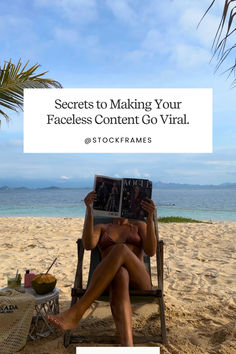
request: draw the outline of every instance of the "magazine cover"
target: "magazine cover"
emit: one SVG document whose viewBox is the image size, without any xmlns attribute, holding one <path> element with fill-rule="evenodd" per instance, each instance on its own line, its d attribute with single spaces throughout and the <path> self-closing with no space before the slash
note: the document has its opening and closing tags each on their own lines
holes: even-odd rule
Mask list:
<svg viewBox="0 0 236 354">
<path fill-rule="evenodd" d="M 116 217 L 120 217 L 121 213 L 122 191 L 122 179 L 113 178 L 102 176 L 95 176 L 94 185 L 94 191 L 96 192 L 97 198 L 93 205 L 93 214 L 99 216 Z"/>
<path fill-rule="evenodd" d="M 143 201 L 148 200 L 147 198 L 151 199 L 152 193 L 152 182 L 148 180 L 139 179 L 123 178 L 123 186 L 122 205 L 121 216 L 125 218 L 143 220 L 148 216 L 147 212 L 142 208 L 141 203 Z"/>
<path fill-rule="evenodd" d="M 147 198 L 151 198 L 152 190 L 152 182 L 146 179 L 123 178 L 121 179 L 102 176 L 95 176 L 94 183 L 94 190 L 96 193 L 96 200 L 93 204 L 93 215 L 97 216 L 126 218 L 130 219 L 145 220 L 147 213 L 141 206 L 141 202 Z"/>
<path fill-rule="evenodd" d="M 40 354 L 83 353 L 84 348 L 95 351 L 135 349 L 147 354 L 147 348 L 167 354 L 232 354 L 236 353 L 235 320 L 236 152 L 235 1 L 197 0 L 145 0 L 17 0 L 1 1 L 0 14 L 1 43 L 0 62 L 0 353 Z M 164 243 L 164 255 L 156 255 L 153 225 L 149 223 L 148 234 L 131 219 L 144 216 L 137 203 L 140 195 L 151 197 L 150 203 L 145 205 L 145 213 L 152 215 L 157 209 L 159 237 Z M 159 300 L 153 304 L 145 300 L 141 303 L 130 303 L 130 290 L 157 288 L 157 269 L 164 278 Z M 109 224 L 93 227 L 92 204 L 97 212 L 115 217 Z M 91 249 L 100 249 L 101 262 L 92 280 L 94 261 L 90 262 Z M 150 258 L 152 280 L 145 270 L 142 256 L 145 252 Z M 97 301 L 105 287 L 110 292 L 106 302 Z M 128 216 L 128 224 L 119 223 L 118 215 Z M 18 312 L 20 295 L 24 297 L 24 306 Z M 92 290 L 84 296 L 90 278 Z M 99 196 L 99 202 L 94 201 L 94 190 Z M 163 260 L 161 270 L 155 259 Z M 138 181 L 146 182 L 145 192 Z M 95 175 L 100 176 L 94 189 Z M 76 280 L 79 289 L 73 289 Z M 71 311 L 71 303 L 76 304 Z"/>
</svg>

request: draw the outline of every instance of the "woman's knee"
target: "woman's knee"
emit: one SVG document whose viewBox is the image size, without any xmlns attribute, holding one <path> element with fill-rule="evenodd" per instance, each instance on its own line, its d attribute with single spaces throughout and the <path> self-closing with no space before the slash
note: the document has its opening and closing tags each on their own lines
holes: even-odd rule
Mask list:
<svg viewBox="0 0 236 354">
<path fill-rule="evenodd" d="M 120 244 L 117 244 L 112 247 L 112 251 L 113 253 L 121 256 L 121 255 L 125 255 L 131 252 L 129 248 L 126 244 L 122 243 L 118 243 Z"/>
</svg>

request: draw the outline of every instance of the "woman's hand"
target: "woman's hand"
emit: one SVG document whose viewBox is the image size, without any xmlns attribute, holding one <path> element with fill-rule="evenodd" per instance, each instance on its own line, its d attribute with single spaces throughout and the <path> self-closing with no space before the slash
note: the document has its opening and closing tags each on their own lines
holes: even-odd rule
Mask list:
<svg viewBox="0 0 236 354">
<path fill-rule="evenodd" d="M 84 247 L 86 250 L 90 250 L 96 247 L 98 243 L 100 237 L 101 231 L 101 225 L 98 225 L 94 226 L 93 224 L 92 205 L 94 201 L 96 201 L 97 196 L 95 192 L 93 191 L 89 193 L 88 193 L 86 197 L 84 198 L 84 202 L 87 208 L 86 213 L 85 221 L 83 231 L 82 238 Z"/>
<path fill-rule="evenodd" d="M 90 209 L 92 208 L 92 205 L 95 200 L 96 202 L 96 194 L 93 190 L 92 192 L 88 193 L 84 200 L 84 202 L 87 208 Z"/>
<path fill-rule="evenodd" d="M 147 198 L 141 202 L 141 206 L 143 210 L 145 210 L 148 214 L 146 226 L 145 228 L 141 227 L 139 230 L 139 232 L 142 238 L 142 243 L 144 252 L 151 257 L 155 254 L 157 245 L 153 216 L 156 209 L 154 202 L 149 198 Z"/>
<path fill-rule="evenodd" d="M 142 201 L 141 200 L 141 205 L 142 209 L 144 209 L 148 214 L 148 218 L 153 218 L 154 213 L 156 209 L 154 202 L 149 198 L 146 197 L 146 199 Z"/>
</svg>

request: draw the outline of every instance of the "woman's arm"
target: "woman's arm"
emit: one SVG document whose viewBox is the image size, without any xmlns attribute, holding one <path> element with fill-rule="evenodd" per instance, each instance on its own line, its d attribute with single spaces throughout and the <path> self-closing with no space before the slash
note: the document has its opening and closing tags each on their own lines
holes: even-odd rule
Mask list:
<svg viewBox="0 0 236 354">
<path fill-rule="evenodd" d="M 100 224 L 95 226 L 95 228 L 93 222 L 94 222 L 92 212 L 92 204 L 93 202 L 96 198 L 96 194 L 95 192 L 91 192 L 85 197 L 84 201 L 86 206 L 86 213 L 84 225 L 82 238 L 84 247 L 86 250 L 90 250 L 96 247 L 98 243 L 101 232 L 101 226 Z"/>
<path fill-rule="evenodd" d="M 151 199 L 147 198 L 145 198 L 149 200 L 147 201 L 142 201 L 141 203 L 141 207 L 148 212 L 147 223 L 141 222 L 138 223 L 139 231 L 140 237 L 141 235 L 142 241 L 143 249 L 146 254 L 151 257 L 155 255 L 156 251 L 157 243 L 154 226 L 153 217 L 155 210 L 155 205 L 154 203 Z"/>
</svg>

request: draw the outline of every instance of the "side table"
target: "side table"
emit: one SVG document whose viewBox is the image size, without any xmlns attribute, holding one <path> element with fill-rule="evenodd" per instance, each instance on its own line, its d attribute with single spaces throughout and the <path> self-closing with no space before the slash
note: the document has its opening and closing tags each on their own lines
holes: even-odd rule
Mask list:
<svg viewBox="0 0 236 354">
<path fill-rule="evenodd" d="M 46 337 L 52 333 L 55 329 L 51 324 L 46 321 L 45 316 L 49 314 L 59 314 L 59 291 L 56 286 L 53 291 L 44 295 L 40 295 L 35 292 L 33 288 L 24 288 L 23 284 L 19 290 L 19 291 L 31 294 L 35 297 L 35 312 L 33 316 L 31 325 L 29 335 L 28 334 L 29 339 L 34 340 L 38 338 Z M 1 290 L 8 290 L 7 286 Z"/>
</svg>

